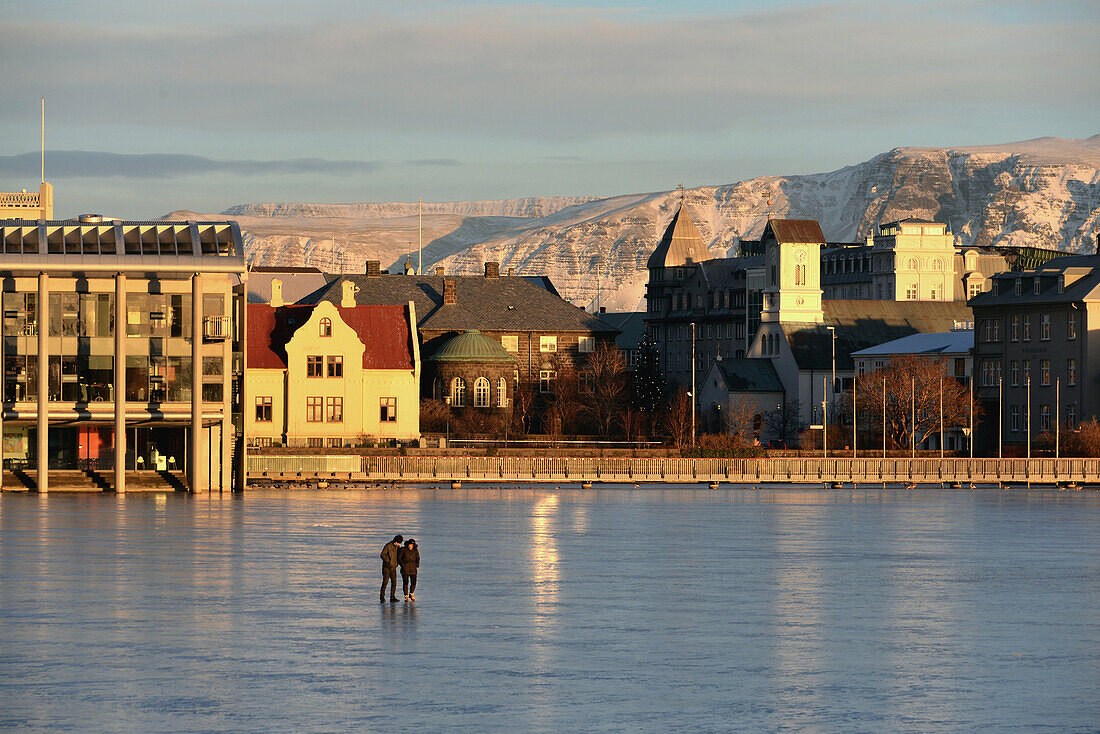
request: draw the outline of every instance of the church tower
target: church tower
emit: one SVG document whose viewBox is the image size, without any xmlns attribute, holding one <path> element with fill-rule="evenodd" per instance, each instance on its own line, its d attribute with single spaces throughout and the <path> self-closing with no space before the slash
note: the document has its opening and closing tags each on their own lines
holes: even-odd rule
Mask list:
<svg viewBox="0 0 1100 734">
<path fill-rule="evenodd" d="M 822 292 L 820 285 L 820 252 L 825 243 L 819 224 L 814 220 L 769 219 L 760 240 L 765 254 L 765 286 L 763 290 L 763 310 L 761 316 L 762 323 L 823 323 Z"/>
</svg>

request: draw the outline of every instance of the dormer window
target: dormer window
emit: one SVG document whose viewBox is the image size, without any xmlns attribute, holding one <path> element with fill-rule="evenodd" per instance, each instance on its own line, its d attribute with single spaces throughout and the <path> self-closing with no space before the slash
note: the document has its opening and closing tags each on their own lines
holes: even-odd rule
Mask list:
<svg viewBox="0 0 1100 734">
<path fill-rule="evenodd" d="M 1033 280 L 1033 295 L 1039 295 L 1040 291 L 1040 286 L 1041 282 L 1039 277 L 1035 277 Z"/>
<path fill-rule="evenodd" d="M 1058 291 L 1060 294 L 1065 292 L 1065 278 L 1064 274 L 1058 276 Z"/>
<path fill-rule="evenodd" d="M 1022 278 L 1016 278 L 1015 281 L 1015 290 L 1014 288 L 1015 295 L 1022 295 Z"/>
</svg>

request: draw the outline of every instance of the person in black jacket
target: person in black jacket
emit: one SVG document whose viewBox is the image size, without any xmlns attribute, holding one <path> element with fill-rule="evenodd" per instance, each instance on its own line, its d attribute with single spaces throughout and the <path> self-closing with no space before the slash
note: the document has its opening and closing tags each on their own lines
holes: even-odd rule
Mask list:
<svg viewBox="0 0 1100 734">
<path fill-rule="evenodd" d="M 403 535 L 396 535 L 391 542 L 387 543 L 380 553 L 382 561 L 382 583 L 380 593 L 380 603 L 384 603 L 387 583 L 390 587 L 390 602 L 396 602 L 396 574 L 399 563 L 399 556 L 403 539 Z"/>
<path fill-rule="evenodd" d="M 405 595 L 405 601 L 415 601 L 414 593 L 416 586 L 418 569 L 420 557 L 416 541 L 410 538 L 401 549 L 399 555 L 399 561 L 401 569 L 403 591 Z"/>
</svg>

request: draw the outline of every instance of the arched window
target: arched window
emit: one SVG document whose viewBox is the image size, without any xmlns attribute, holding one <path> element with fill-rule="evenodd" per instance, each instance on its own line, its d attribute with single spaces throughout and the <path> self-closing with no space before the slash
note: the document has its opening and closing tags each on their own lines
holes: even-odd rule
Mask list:
<svg viewBox="0 0 1100 734">
<path fill-rule="evenodd" d="M 507 389 L 507 380 L 503 377 L 499 378 L 498 391 L 498 407 L 504 408 L 508 406 Z"/>
<path fill-rule="evenodd" d="M 908 261 L 908 268 L 911 272 L 917 270 L 917 260 L 914 258 L 910 258 Z"/>
<path fill-rule="evenodd" d="M 490 383 L 485 377 L 479 377 L 475 380 L 474 387 L 474 407 L 479 407 L 483 408 L 489 406 L 490 398 Z"/>
<path fill-rule="evenodd" d="M 938 271 L 942 271 L 943 267 L 942 261 L 938 258 L 934 259 L 932 264 L 933 270 Z"/>
<path fill-rule="evenodd" d="M 319 337 L 332 337 L 332 323 L 330 318 L 325 317 L 320 320 L 319 331 Z"/>
<path fill-rule="evenodd" d="M 454 407 L 464 407 L 466 394 L 466 383 L 464 379 L 460 377 L 456 377 L 452 380 L 451 387 L 451 402 Z"/>
</svg>

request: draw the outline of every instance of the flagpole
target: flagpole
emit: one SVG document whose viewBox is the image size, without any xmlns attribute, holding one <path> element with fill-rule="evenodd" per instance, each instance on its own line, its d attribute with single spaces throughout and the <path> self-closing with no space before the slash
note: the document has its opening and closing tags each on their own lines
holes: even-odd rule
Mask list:
<svg viewBox="0 0 1100 734">
<path fill-rule="evenodd" d="M 856 388 L 857 377 L 853 376 L 852 390 L 853 394 L 853 445 L 853 458 L 857 458 L 857 386 Z"/>
<path fill-rule="evenodd" d="M 883 396 L 882 411 L 882 437 L 883 457 L 885 460 L 887 453 L 886 428 L 886 378 L 884 374 L 883 381 L 883 391 L 882 398 Z"/>
<path fill-rule="evenodd" d="M 915 458 L 915 427 L 916 429 L 915 420 L 915 376 L 911 380 L 911 396 L 912 412 L 911 421 L 912 419 L 911 428 L 911 458 Z"/>
<path fill-rule="evenodd" d="M 941 461 L 944 457 L 944 420 L 943 397 L 943 379 L 941 374 L 939 381 L 939 401 L 940 413 L 939 417 L 940 439 L 940 451 Z"/>
</svg>

